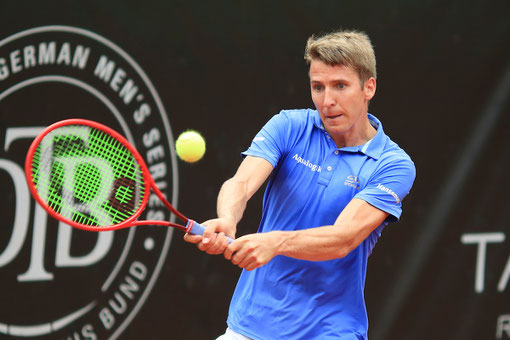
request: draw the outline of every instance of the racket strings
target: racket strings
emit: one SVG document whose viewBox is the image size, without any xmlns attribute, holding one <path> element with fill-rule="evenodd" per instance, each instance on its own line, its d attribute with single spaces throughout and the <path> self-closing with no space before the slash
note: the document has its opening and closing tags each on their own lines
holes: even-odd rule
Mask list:
<svg viewBox="0 0 510 340">
<path fill-rule="evenodd" d="M 99 130 L 93 130 L 97 134 L 98 148 L 97 156 L 108 158 L 112 167 L 116 170 L 115 179 L 108 202 L 111 203 L 105 207 L 117 223 L 121 222 L 132 216 L 136 211 L 141 202 L 136 202 L 137 197 L 136 192 L 140 190 L 139 198 L 143 195 L 145 186 L 142 180 L 139 166 L 129 150 L 124 147 L 120 142 L 109 135 Z"/>
<path fill-rule="evenodd" d="M 124 151 L 113 155 L 109 152 L 108 154 L 112 156 L 113 166 L 117 171 L 118 176 L 114 183 L 113 193 L 109 200 L 110 206 L 110 211 L 116 215 L 120 220 L 124 220 L 130 217 L 137 209 L 141 202 L 137 201 L 136 188 L 139 188 L 140 194 L 138 199 L 143 196 L 145 187 L 141 176 L 140 169 L 134 158 L 128 150 L 118 141 L 110 137 L 109 140 L 114 143 L 112 149 Z M 108 148 L 108 144 L 104 144 L 107 150 L 112 150 Z"/>
<path fill-rule="evenodd" d="M 43 138 L 34 155 L 32 162 L 32 172 L 37 191 L 45 203 L 55 212 L 75 222 L 90 226 L 107 226 L 120 223 L 134 215 L 140 206 L 145 193 L 145 185 L 140 166 L 129 150 L 112 136 L 98 129 L 75 125 L 55 129 Z"/>
</svg>

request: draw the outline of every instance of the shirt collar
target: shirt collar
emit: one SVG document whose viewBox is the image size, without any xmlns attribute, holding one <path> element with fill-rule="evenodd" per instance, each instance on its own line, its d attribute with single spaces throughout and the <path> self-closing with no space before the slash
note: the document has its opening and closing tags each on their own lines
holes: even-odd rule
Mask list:
<svg viewBox="0 0 510 340">
<path fill-rule="evenodd" d="M 381 155 L 384 149 L 386 142 L 386 136 L 383 130 L 382 124 L 376 117 L 369 113 L 367 113 L 369 120 L 371 124 L 377 131 L 375 136 L 364 144 L 359 146 L 349 147 L 340 148 L 339 150 L 352 152 L 360 152 L 365 154 L 368 156 L 377 160 Z M 319 113 L 315 109 L 315 113 L 313 117 L 314 125 L 319 128 L 323 130 L 324 129 Z"/>
<path fill-rule="evenodd" d="M 386 136 L 383 129 L 382 124 L 376 117 L 368 113 L 369 120 L 373 127 L 377 129 L 376 135 L 370 140 L 365 143 L 362 147 L 360 151 L 364 153 L 368 156 L 377 160 L 383 152 L 386 142 L 387 137 Z"/>
</svg>

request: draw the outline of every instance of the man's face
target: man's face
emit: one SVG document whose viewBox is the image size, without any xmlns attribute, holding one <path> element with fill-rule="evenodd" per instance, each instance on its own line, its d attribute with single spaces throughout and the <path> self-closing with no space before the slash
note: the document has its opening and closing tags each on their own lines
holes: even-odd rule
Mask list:
<svg viewBox="0 0 510 340">
<path fill-rule="evenodd" d="M 363 127 L 360 118 L 366 116 L 369 101 L 375 95 L 375 79 L 370 77 L 361 88 L 358 74 L 351 68 L 341 65 L 332 66 L 324 63 L 319 60 L 315 59 L 311 61 L 309 74 L 311 87 L 311 96 L 316 108 L 319 113 L 325 129 L 332 136 L 335 141 L 339 138 L 344 138 L 360 132 Z"/>
</svg>

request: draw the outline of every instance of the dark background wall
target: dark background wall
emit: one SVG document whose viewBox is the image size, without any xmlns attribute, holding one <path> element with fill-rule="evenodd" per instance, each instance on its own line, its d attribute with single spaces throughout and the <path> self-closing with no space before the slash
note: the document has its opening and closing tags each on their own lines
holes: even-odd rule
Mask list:
<svg viewBox="0 0 510 340">
<path fill-rule="evenodd" d="M 477 243 L 462 242 L 463 235 L 496 234 L 506 236 L 510 227 L 507 216 L 510 160 L 507 148 L 509 144 L 510 48 L 510 3 L 506 1 L 204 1 L 94 1 L 4 1 L 0 6 L 0 40 L 31 27 L 47 25 L 69 25 L 92 31 L 114 42 L 134 58 L 151 80 L 162 100 L 175 135 L 190 127 L 201 132 L 207 140 L 207 154 L 201 162 L 190 165 L 179 162 L 179 209 L 200 222 L 215 216 L 215 198 L 222 182 L 232 175 L 240 161 L 239 153 L 247 148 L 253 136 L 272 115 L 285 108 L 312 107 L 303 52 L 307 36 L 339 28 L 353 28 L 366 31 L 374 42 L 378 64 L 378 88 L 369 110 L 383 121 L 386 132 L 410 154 L 417 166 L 417 179 L 410 195 L 406 198 L 401 223 L 387 227 L 369 262 L 366 292 L 372 339 L 510 339 L 500 316 L 510 314 L 508 289 L 502 282 L 510 252 L 509 240 L 487 244 L 486 251 Z M 229 300 L 240 271 L 219 256 L 213 257 L 199 253 L 176 232 L 162 271 L 145 304 L 120 338 L 187 339 L 212 339 L 224 330 Z M 251 202 L 238 231 L 240 235 L 256 231 L 262 198 L 259 192 Z M 482 292 L 475 291 L 476 261 L 480 254 L 486 255 L 483 259 L 484 286 Z M 2 209 L 10 211 L 13 202 L 6 200 Z M 9 118 L 0 112 L 3 128 Z"/>
</svg>

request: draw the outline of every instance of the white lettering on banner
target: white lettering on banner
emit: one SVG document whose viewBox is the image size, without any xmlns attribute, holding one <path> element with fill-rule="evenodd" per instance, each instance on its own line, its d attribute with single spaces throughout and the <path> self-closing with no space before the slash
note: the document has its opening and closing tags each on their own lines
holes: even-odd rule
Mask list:
<svg viewBox="0 0 510 340">
<path fill-rule="evenodd" d="M 39 195 L 45 202 L 48 200 L 49 192 L 49 185 L 51 182 L 51 168 L 53 164 L 53 143 L 54 137 L 65 135 L 66 136 L 73 136 L 80 139 L 85 143 L 85 147 L 88 147 L 90 130 L 88 127 L 83 127 L 75 129 L 70 127 L 64 127 L 51 132 L 42 139 L 40 145 L 40 168 L 37 189 Z"/>
<path fill-rule="evenodd" d="M 28 232 L 30 211 L 30 195 L 27 188 L 23 169 L 11 160 L 0 159 L 0 170 L 5 170 L 12 180 L 15 188 L 16 197 L 15 202 L 15 215 L 12 235 L 5 249 L 0 255 L 0 267 L 7 265 L 17 257 L 23 246 Z M 70 254 L 72 229 L 61 222 L 59 225 L 55 263 L 56 267 L 83 266 L 91 265 L 102 259 L 109 251 L 113 242 L 113 233 L 105 232 L 97 234 L 97 241 L 92 251 L 79 257 L 72 257 Z M 45 281 L 54 279 L 53 274 L 47 271 L 44 266 L 46 238 L 47 213 L 37 203 L 35 206 L 33 234 L 29 267 L 25 273 L 18 275 L 17 280 L 20 282 Z M 34 138 L 43 128 L 39 127 L 32 127 L 20 128 L 7 128 L 6 133 L 4 149 L 8 150 L 11 144 L 18 140 Z M 49 142 L 43 146 L 43 153 L 47 155 L 53 150 Z M 80 133 L 73 132 L 83 138 L 88 135 L 85 130 Z"/>
<path fill-rule="evenodd" d="M 149 171 L 152 177 L 155 181 L 166 178 L 167 173 L 167 166 L 165 161 L 154 163 L 159 160 L 162 160 L 165 155 L 163 146 L 160 144 L 155 144 L 160 141 L 161 135 L 160 131 L 156 128 L 152 128 L 149 132 L 143 134 L 143 143 L 146 148 L 150 148 L 147 152 L 145 159 L 147 160 L 149 167 Z M 164 182 L 156 182 L 157 187 L 161 189 L 167 186 Z"/>
<path fill-rule="evenodd" d="M 113 73 L 115 69 L 116 65 L 114 61 L 108 59 L 106 56 L 102 55 L 99 60 L 94 71 L 94 75 L 106 82 L 109 83 L 110 87 L 116 92 L 119 92 L 119 95 L 123 100 L 125 104 L 130 104 L 132 100 L 138 92 L 138 88 L 132 79 L 128 79 L 125 81 L 127 75 L 126 71 L 121 68 L 117 68 L 117 70 Z"/>
<path fill-rule="evenodd" d="M 31 253 L 29 267 L 26 273 L 17 276 L 17 280 L 20 282 L 53 280 L 54 276 L 44 268 L 46 237 L 47 215 L 43 209 L 39 205 L 35 205 L 35 214 L 33 226 L 33 232 Z"/>
<path fill-rule="evenodd" d="M 506 314 L 508 315 L 500 315 L 497 320 L 496 333 L 496 337 L 497 339 L 510 338 L 510 315 Z"/>
<path fill-rule="evenodd" d="M 15 199 L 15 211 L 13 231 L 10 239 L 5 249 L 0 255 L 0 268 L 11 262 L 18 254 L 25 240 L 29 224 L 30 208 L 30 196 L 28 188 L 26 185 L 23 169 L 18 165 L 10 160 L 0 159 L 0 170 L 5 170 L 12 180 L 14 185 Z"/>
<path fill-rule="evenodd" d="M 0 58 L 0 81 L 2 81 L 8 78 L 9 74 L 9 70 L 6 64 L 6 59 L 4 58 Z"/>
<path fill-rule="evenodd" d="M 40 42 L 37 48 L 33 45 L 28 45 L 20 49 L 14 50 L 4 57 L 0 57 L 0 81 L 7 79 L 11 74 L 15 74 L 27 69 L 32 68 L 37 66 L 52 65 L 56 64 L 70 66 L 81 69 L 86 67 L 90 53 L 90 48 L 78 44 L 73 51 L 72 46 L 69 42 L 63 42 L 60 46 L 54 41 L 50 42 Z"/>
<path fill-rule="evenodd" d="M 505 234 L 498 232 L 492 233 L 485 233 L 463 234 L 461 237 L 461 242 L 468 245 L 470 244 L 474 244 L 478 245 L 477 251 L 475 271 L 475 292 L 482 293 L 484 290 L 485 273 L 486 261 L 487 245 L 491 243 L 502 243 L 505 239 Z M 508 276 L 504 283 L 505 287 L 508 280 Z M 501 285 L 501 279 L 500 281 L 500 287 Z M 506 276 L 504 275 L 502 278 Z"/>
<path fill-rule="evenodd" d="M 57 43 L 53 42 L 47 44 L 43 42 L 39 44 L 39 63 L 40 65 L 47 64 L 55 64 L 56 44 Z"/>
<path fill-rule="evenodd" d="M 293 156 L 292 159 L 297 160 L 295 161 L 299 164 L 302 164 L 309 168 L 310 168 L 311 171 L 315 172 L 321 172 L 322 170 L 321 166 L 313 164 L 309 160 L 305 160 L 297 154 Z"/>
<path fill-rule="evenodd" d="M 61 215 L 71 221 L 76 212 L 92 215 L 98 220 L 99 224 L 108 226 L 113 223 L 107 210 L 102 207 L 103 203 L 107 202 L 115 181 L 112 166 L 103 158 L 88 156 L 53 157 L 53 141 L 55 137 L 63 136 L 67 137 L 72 136 L 80 138 L 84 143 L 86 147 L 88 147 L 90 131 L 89 127 L 71 128 L 63 127 L 50 133 L 41 140 L 41 156 L 38 186 L 38 190 L 44 201 L 48 201 L 48 187 L 51 182 L 51 169 L 54 162 L 61 163 L 64 167 L 64 177 L 62 191 L 62 206 Z M 95 197 L 86 203 L 75 203 L 75 179 L 76 169 L 83 164 L 92 165 L 101 170 L 101 183 Z"/>
<path fill-rule="evenodd" d="M 147 268 L 143 263 L 136 261 L 130 266 L 129 275 L 125 277 L 125 281 L 121 283 L 118 289 L 114 294 L 114 299 L 109 299 L 108 304 L 110 306 L 103 307 L 100 311 L 98 316 L 105 329 L 110 329 L 116 324 L 116 315 L 119 316 L 125 313 L 128 309 L 128 302 L 125 297 L 130 300 L 134 299 L 135 295 L 133 295 L 139 291 L 139 285 L 133 278 L 137 279 L 140 282 L 145 281 L 147 274 Z"/>
<path fill-rule="evenodd" d="M 16 73 L 20 72 L 23 69 L 20 63 L 21 60 L 19 56 L 21 51 L 17 50 L 10 53 L 10 55 L 11 69 L 13 74 Z"/>
<path fill-rule="evenodd" d="M 16 33 L 0 41 L 0 110 L 5 102 L 11 114 L 5 115 L 0 142 L 0 171 L 9 199 L 5 204 L 7 223 L 11 230 L 5 230 L 7 239 L 0 244 L 0 264 L 7 290 L 12 291 L 11 297 L 2 301 L 6 319 L 0 320 L 0 338 L 16 339 L 22 337 L 42 339 L 53 338 L 78 340 L 115 339 L 129 326 L 145 302 L 160 273 L 172 239 L 172 229 L 134 228 L 121 232 L 85 233 L 53 220 L 42 207 L 31 199 L 24 175 L 23 158 L 30 141 L 42 131 L 43 127 L 21 127 L 22 121 L 29 125 L 44 125 L 76 115 L 94 120 L 116 121 L 112 127 L 125 135 L 127 139 L 139 149 L 157 180 L 156 184 L 174 205 L 178 196 L 178 171 L 169 117 L 156 90 L 143 70 L 129 54 L 113 42 L 93 32 L 71 26 L 51 25 L 32 28 Z M 83 157 L 75 162 L 64 155 L 53 152 L 53 142 L 49 142 L 41 161 L 64 170 L 58 180 L 60 190 L 62 176 L 73 178 L 72 169 L 80 169 L 74 180 L 83 175 L 81 169 L 102 167 L 105 160 L 92 157 Z M 96 219 L 108 219 L 103 210 L 96 211 L 90 206 L 96 198 L 98 203 L 106 197 L 101 190 L 85 200 L 72 198 L 73 186 L 67 186 L 62 190 L 69 195 L 62 205 L 82 211 Z M 144 218 L 172 219 L 159 200 L 150 199 Z M 88 286 L 87 301 L 83 301 L 84 296 L 67 292 L 62 288 L 85 278 L 95 286 Z M 34 287 L 44 287 L 43 302 L 52 297 L 51 313 L 45 313 L 29 307 L 39 305 L 37 291 L 25 294 Z M 111 173 L 101 180 L 102 172 L 92 171 L 100 184 L 110 185 Z M 28 89 L 34 102 L 26 103 L 25 93 Z M 62 98 L 61 86 L 73 89 Z M 44 87 L 44 96 L 34 95 L 39 86 Z M 76 145 L 86 148 L 86 137 Z M 45 170 L 40 166 L 39 173 L 44 177 Z M 16 307 L 21 304 L 28 306 L 23 310 Z M 95 104 L 83 106 L 84 100 Z M 47 82 L 59 85 L 46 87 Z M 96 112 L 96 104 L 103 107 Z M 95 273 L 94 266 L 102 269 Z M 48 101 L 56 104 L 48 107 Z M 16 319 L 20 324 L 10 323 Z"/>
<path fill-rule="evenodd" d="M 115 181 L 113 171 L 110 164 L 102 158 L 96 157 L 82 157 L 74 156 L 72 157 L 63 157 L 55 158 L 55 161 L 64 165 L 64 177 L 62 191 L 62 202 L 61 215 L 67 218 L 68 220 L 72 220 L 74 214 L 77 212 L 85 214 L 90 214 L 95 217 L 100 225 L 107 226 L 114 224 L 106 208 L 102 207 L 104 203 L 108 201 L 109 195 L 113 190 L 113 186 Z M 94 198 L 85 203 L 75 203 L 75 177 L 76 169 L 83 164 L 94 165 L 97 169 L 101 169 L 101 184 L 97 186 L 99 189 Z"/>
<path fill-rule="evenodd" d="M 55 262 L 56 267 L 81 267 L 90 266 L 98 262 L 106 256 L 112 245 L 114 236 L 113 231 L 107 231 L 99 233 L 98 238 L 94 247 L 89 253 L 81 256 L 71 256 L 71 245 L 73 228 L 59 221 Z"/>
<path fill-rule="evenodd" d="M 4 150 L 8 152 L 11 143 L 19 139 L 32 139 L 44 130 L 44 127 L 11 127 L 6 130 Z"/>
<path fill-rule="evenodd" d="M 134 119 L 137 124 L 142 124 L 145 120 L 151 113 L 151 109 L 150 105 L 146 103 L 142 103 L 138 109 L 134 111 L 133 115 Z M 1 77 L 1 72 L 0 75 Z"/>
<path fill-rule="evenodd" d="M 158 128 L 152 128 L 151 130 L 143 134 L 143 145 L 147 148 L 146 159 L 151 175 L 155 181 L 155 185 L 161 190 L 167 188 L 168 184 L 165 180 L 167 173 L 167 168 L 165 160 L 164 162 L 165 153 L 163 145 L 160 144 L 161 134 Z M 163 205 L 160 199 L 155 194 L 151 193 L 149 197 L 148 207 L 162 207 Z M 158 220 L 163 218 L 164 214 L 160 211 L 147 210 L 147 218 L 150 220 Z M 161 179 L 160 182 L 156 180 Z M 166 197 L 165 193 L 162 194 Z"/>
<path fill-rule="evenodd" d="M 90 324 L 85 324 L 87 325 L 83 326 L 80 332 L 73 332 L 69 337 L 68 335 L 67 340 L 82 340 L 80 339 L 89 340 L 97 340 L 98 338 L 97 334 L 94 331 L 94 326 Z"/>
</svg>

